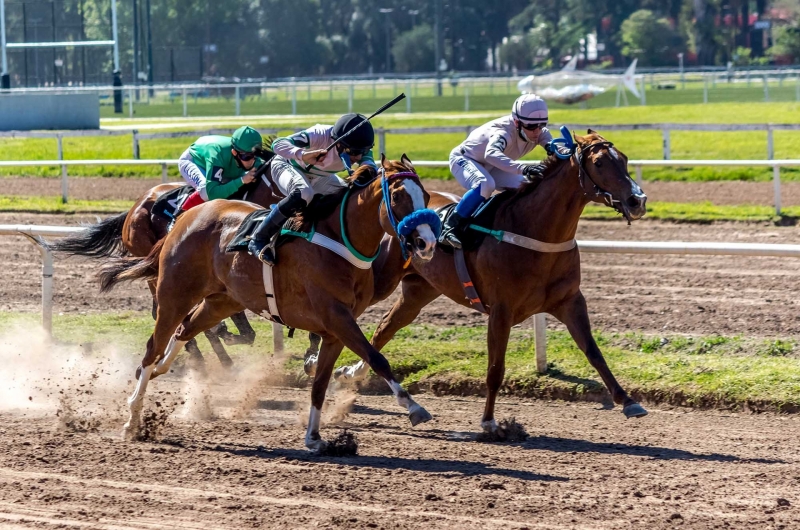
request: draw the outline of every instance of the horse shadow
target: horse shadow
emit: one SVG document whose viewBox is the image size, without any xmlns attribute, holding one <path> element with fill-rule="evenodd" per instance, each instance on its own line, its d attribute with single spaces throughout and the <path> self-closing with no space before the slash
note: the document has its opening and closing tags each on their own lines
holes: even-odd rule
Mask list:
<svg viewBox="0 0 800 530">
<path fill-rule="evenodd" d="M 414 458 L 370 456 L 336 457 L 319 455 L 305 450 L 285 448 L 270 448 L 231 444 L 200 447 L 198 449 L 224 452 L 232 455 L 250 458 L 291 460 L 299 462 L 318 463 L 328 463 L 355 468 L 369 468 L 383 470 L 395 470 L 400 469 L 419 472 L 451 474 L 468 477 L 475 476 L 488 476 L 512 478 L 526 481 L 549 482 L 567 482 L 569 478 L 553 475 L 536 473 L 523 470 L 495 467 L 481 462 L 425 458 Z"/>
<path fill-rule="evenodd" d="M 656 460 L 675 460 L 700 461 L 775 464 L 787 463 L 780 459 L 758 458 L 743 458 L 733 455 L 718 453 L 697 453 L 690 451 L 666 447 L 637 445 L 622 443 L 601 443 L 578 439 L 548 436 L 532 436 L 516 446 L 526 450 L 541 450 L 557 452 L 569 452 L 611 454 L 616 454 L 645 457 Z"/>
</svg>

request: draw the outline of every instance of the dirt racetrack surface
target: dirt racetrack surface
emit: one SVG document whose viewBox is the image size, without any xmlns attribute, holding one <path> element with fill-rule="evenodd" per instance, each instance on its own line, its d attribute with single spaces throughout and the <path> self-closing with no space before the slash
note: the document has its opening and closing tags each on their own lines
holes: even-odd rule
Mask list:
<svg viewBox="0 0 800 530">
<path fill-rule="evenodd" d="M 190 420 L 176 411 L 149 441 L 127 442 L 119 437 L 120 417 L 99 415 L 86 432 L 39 409 L 0 412 L 0 524 L 3 528 L 182 529 L 247 528 L 545 528 L 549 529 L 692 528 L 796 528 L 800 525 L 799 418 L 657 409 L 643 419 L 626 421 L 621 412 L 581 403 L 499 401 L 498 414 L 514 416 L 527 428 L 531 438 L 519 444 L 487 444 L 474 441 L 482 406 L 481 399 L 418 397 L 435 419 L 413 429 L 391 397 L 360 395 L 351 413 L 338 426 L 323 426 L 322 436 L 329 439 L 346 426 L 359 440 L 358 457 L 322 457 L 306 452 L 302 443 L 309 391 L 271 388 L 259 393 L 255 410 L 231 420 L 236 403 L 212 401 L 212 419 Z M 157 391 L 147 399 L 169 408 L 170 395 L 180 395 L 180 381 L 166 377 L 153 382 Z"/>
<path fill-rule="evenodd" d="M 721 181 L 701 182 L 662 182 L 645 182 L 644 187 L 650 201 L 687 202 L 710 202 L 717 205 L 772 205 L 774 196 L 772 182 Z M 70 177 L 69 182 L 69 196 L 76 199 L 97 200 L 134 200 L 153 186 L 160 183 L 160 179 L 86 177 Z M 16 178 L 11 177 L 0 179 L 4 195 L 33 196 L 61 196 L 60 180 L 55 178 Z M 783 182 L 781 192 L 783 206 L 800 205 L 800 182 Z M 426 189 L 452 192 L 461 195 L 464 190 L 453 180 L 423 179 Z"/>
<path fill-rule="evenodd" d="M 800 260 L 783 258 L 617 255 L 583 253 L 583 288 L 595 328 L 605 330 L 677 333 L 767 336 L 800 335 Z M 800 243 L 800 227 L 780 227 L 764 224 L 722 223 L 708 225 L 680 224 L 644 220 L 627 227 L 623 221 L 583 221 L 579 227 L 579 239 Z M 132 310 L 150 311 L 150 293 L 143 284 L 126 284 L 103 296 L 97 295 L 96 264 L 82 258 L 56 259 L 55 286 L 55 307 L 57 312 L 72 313 Z M 4 237 L 0 245 L 0 265 L 6 273 L 0 280 L 0 311 L 38 311 L 40 307 L 40 259 L 34 247 L 23 238 Z M 484 317 L 441 297 L 424 309 L 418 321 L 444 325 L 478 325 L 484 323 Z M 97 221 L 97 216 L 76 216 L 21 214 L 0 214 L 0 223 L 20 223 L 66 225 Z M 392 298 L 369 309 L 362 318 L 362 322 L 376 322 L 390 306 Z"/>
</svg>

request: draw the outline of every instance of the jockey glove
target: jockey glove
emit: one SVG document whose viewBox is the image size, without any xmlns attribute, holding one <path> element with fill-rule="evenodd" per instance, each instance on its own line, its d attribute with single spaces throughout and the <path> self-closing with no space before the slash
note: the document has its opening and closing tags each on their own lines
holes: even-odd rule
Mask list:
<svg viewBox="0 0 800 530">
<path fill-rule="evenodd" d="M 544 172 L 547 167 L 543 164 L 532 164 L 524 166 L 522 173 L 528 180 L 540 179 L 543 178 Z"/>
</svg>

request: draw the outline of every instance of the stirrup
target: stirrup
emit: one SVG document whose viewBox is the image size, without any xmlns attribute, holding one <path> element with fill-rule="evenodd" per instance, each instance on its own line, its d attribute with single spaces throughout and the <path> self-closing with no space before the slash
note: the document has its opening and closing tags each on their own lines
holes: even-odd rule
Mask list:
<svg viewBox="0 0 800 530">
<path fill-rule="evenodd" d="M 461 249 L 463 246 L 463 244 L 458 236 L 454 232 L 457 230 L 454 228 L 449 228 L 451 229 L 442 232 L 439 239 L 439 243 L 448 245 L 455 249 Z"/>
<path fill-rule="evenodd" d="M 274 266 L 276 262 L 274 253 L 271 243 L 265 243 L 259 250 L 255 250 L 253 247 L 258 247 L 256 241 L 251 239 L 248 245 L 248 252 L 267 265 Z"/>
</svg>

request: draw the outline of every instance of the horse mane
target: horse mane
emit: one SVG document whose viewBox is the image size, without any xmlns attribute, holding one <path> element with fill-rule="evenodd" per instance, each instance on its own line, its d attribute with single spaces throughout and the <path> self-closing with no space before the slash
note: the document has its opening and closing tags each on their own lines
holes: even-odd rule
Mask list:
<svg viewBox="0 0 800 530">
<path fill-rule="evenodd" d="M 328 218 L 342 202 L 344 196 L 354 185 L 365 184 L 377 176 L 377 171 L 369 165 L 363 165 L 356 169 L 352 176 L 342 179 L 349 185 L 334 193 L 326 195 L 316 195 L 309 206 L 292 218 L 290 226 L 292 230 L 300 231 L 304 227 L 322 220 Z"/>
<path fill-rule="evenodd" d="M 553 176 L 561 171 L 567 166 L 569 159 L 563 160 L 553 155 L 547 155 L 549 156 L 540 162 L 545 166 L 542 177 L 531 180 L 528 180 L 517 189 L 513 196 L 514 199 L 524 197 L 536 191 L 541 183 L 545 180 Z"/>
</svg>

